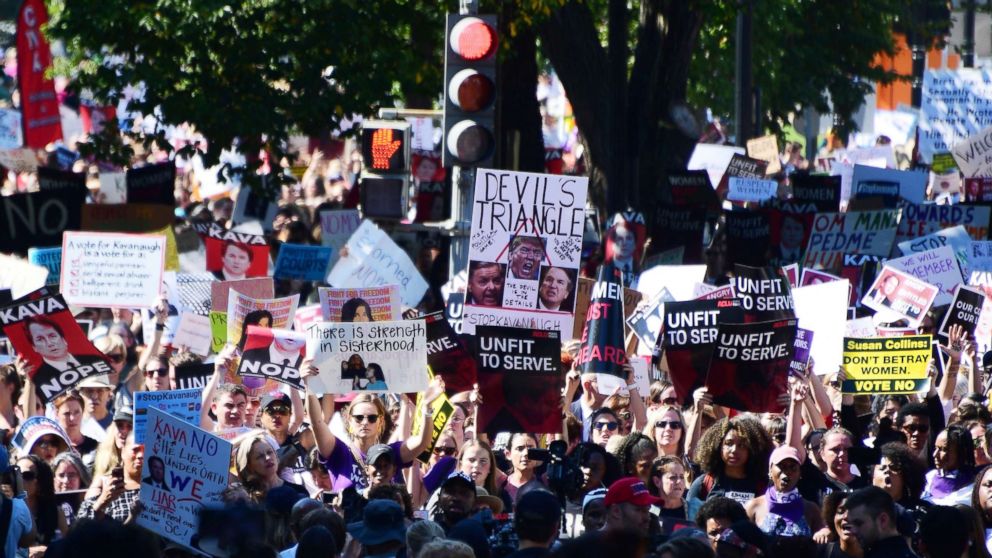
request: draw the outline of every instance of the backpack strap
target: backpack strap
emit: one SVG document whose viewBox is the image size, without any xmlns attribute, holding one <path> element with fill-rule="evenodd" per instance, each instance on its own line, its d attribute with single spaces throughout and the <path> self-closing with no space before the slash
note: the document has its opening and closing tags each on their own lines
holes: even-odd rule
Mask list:
<svg viewBox="0 0 992 558">
<path fill-rule="evenodd" d="M 700 499 L 705 500 L 711 491 L 715 484 L 716 479 L 710 473 L 706 473 L 703 478 L 702 484 L 703 492 Z"/>
<path fill-rule="evenodd" d="M 11 524 L 12 516 L 12 511 L 13 505 L 12 500 L 4 495 L 0 495 L 2 499 L 2 505 L 0 505 L 0 533 L 4 533 L 4 538 L 8 535 Z"/>
</svg>

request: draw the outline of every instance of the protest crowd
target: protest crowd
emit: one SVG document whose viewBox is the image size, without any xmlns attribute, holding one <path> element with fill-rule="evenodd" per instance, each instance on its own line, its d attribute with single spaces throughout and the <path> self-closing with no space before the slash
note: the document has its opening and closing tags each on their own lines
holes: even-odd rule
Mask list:
<svg viewBox="0 0 992 558">
<path fill-rule="evenodd" d="M 937 150 L 896 148 L 887 136 L 859 148 L 829 137 L 813 162 L 805 160 L 800 146 L 767 135 L 736 148 L 709 128 L 685 168 L 667 173 L 663 204 L 602 217 L 593 203 L 578 132 L 548 111 L 544 133 L 553 157 L 544 173 L 474 168 L 470 230 L 458 237 L 427 226 L 453 186 L 436 152 L 415 152 L 411 223 L 376 218 L 362 208 L 363 147 L 351 141 L 302 147 L 300 162 L 267 160 L 259 176 L 222 179 L 199 159 L 137 144 L 128 169 L 107 170 L 78 153 L 77 136 L 41 149 L 0 149 L 4 177 L 0 207 L 0 523 L 5 557 L 439 557 L 878 558 L 989 558 L 992 549 L 992 168 L 973 152 L 988 130 Z M 208 140 L 186 126 L 168 132 L 174 147 Z M 545 108 L 557 102 L 550 79 L 542 79 Z M 449 265 L 454 243 L 464 247 L 465 261 Z"/>
</svg>

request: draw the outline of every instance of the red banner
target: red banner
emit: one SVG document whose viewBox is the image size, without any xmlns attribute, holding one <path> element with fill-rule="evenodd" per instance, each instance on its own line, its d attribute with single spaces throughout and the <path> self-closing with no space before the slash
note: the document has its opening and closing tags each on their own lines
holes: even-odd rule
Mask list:
<svg viewBox="0 0 992 558">
<path fill-rule="evenodd" d="M 58 103 L 53 81 L 45 75 L 52 62 L 50 48 L 40 29 L 48 20 L 47 12 L 42 0 L 25 0 L 20 9 L 17 21 L 17 63 L 25 147 L 42 149 L 48 144 L 62 139 L 62 133 Z"/>
</svg>

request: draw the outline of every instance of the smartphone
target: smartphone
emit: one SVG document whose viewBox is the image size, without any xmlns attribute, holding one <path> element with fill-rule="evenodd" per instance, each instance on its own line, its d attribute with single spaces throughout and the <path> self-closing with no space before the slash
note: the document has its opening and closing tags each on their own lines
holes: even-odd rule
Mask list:
<svg viewBox="0 0 992 558">
<path fill-rule="evenodd" d="M 123 467 L 119 466 L 112 469 L 111 474 L 115 480 L 119 480 L 123 482 L 124 474 Z"/>
<path fill-rule="evenodd" d="M 322 499 L 323 503 L 327 506 L 333 506 L 338 497 L 338 493 L 332 492 L 323 492 Z"/>
</svg>

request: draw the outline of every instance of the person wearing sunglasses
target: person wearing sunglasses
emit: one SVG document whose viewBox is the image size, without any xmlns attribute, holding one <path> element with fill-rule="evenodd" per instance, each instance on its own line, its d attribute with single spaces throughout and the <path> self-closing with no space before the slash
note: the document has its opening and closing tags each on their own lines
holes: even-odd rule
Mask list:
<svg viewBox="0 0 992 558">
<path fill-rule="evenodd" d="M 381 398 L 371 393 L 359 393 L 342 412 L 348 436 L 343 441 L 332 433 L 323 415 L 318 397 L 309 389 L 309 379 L 319 373 L 311 359 L 305 359 L 301 365 L 301 371 L 306 389 L 305 405 L 307 414 L 312 422 L 313 433 L 321 461 L 330 474 L 335 492 L 353 487 L 361 493 L 370 485 L 364 465 L 367 453 L 375 444 L 385 442 L 383 433 L 393 429 L 387 423 L 389 415 Z M 433 429 L 428 426 L 433 420 L 432 404 L 444 391 L 444 383 L 440 376 L 436 376 L 421 398 L 422 409 L 418 435 L 388 444 L 393 449 L 395 461 L 401 469 L 408 467 L 429 446 Z M 403 405 L 409 405 L 409 400 L 403 397 Z M 325 393 L 324 397 L 333 399 L 334 395 Z"/>
<path fill-rule="evenodd" d="M 106 356 L 110 364 L 111 371 L 107 376 L 107 381 L 114 389 L 113 399 L 110 404 L 114 408 L 133 405 L 132 382 L 128 379 L 133 368 L 127 361 L 127 347 L 123 338 L 118 335 L 111 333 L 107 335 L 94 340 L 94 346 Z"/>
<path fill-rule="evenodd" d="M 688 458 L 686 430 L 686 424 L 683 414 L 676 406 L 662 405 L 649 412 L 648 423 L 644 429 L 644 434 L 654 442 L 658 456 L 674 456 L 682 459 L 686 472 L 691 471 L 691 464 Z"/>
<path fill-rule="evenodd" d="M 608 407 L 601 407 L 592 413 L 590 437 L 591 441 L 605 448 L 610 439 L 619 432 L 620 420 L 615 411 Z"/>
<path fill-rule="evenodd" d="M 31 513 L 37 536 L 36 546 L 31 547 L 30 554 L 45 552 L 45 548 L 61 534 L 68 533 L 68 525 L 65 517 L 59 510 L 55 497 L 54 479 L 52 470 L 47 463 L 35 456 L 21 457 L 16 463 L 16 467 L 20 470 L 25 495 L 24 499 Z"/>
</svg>

